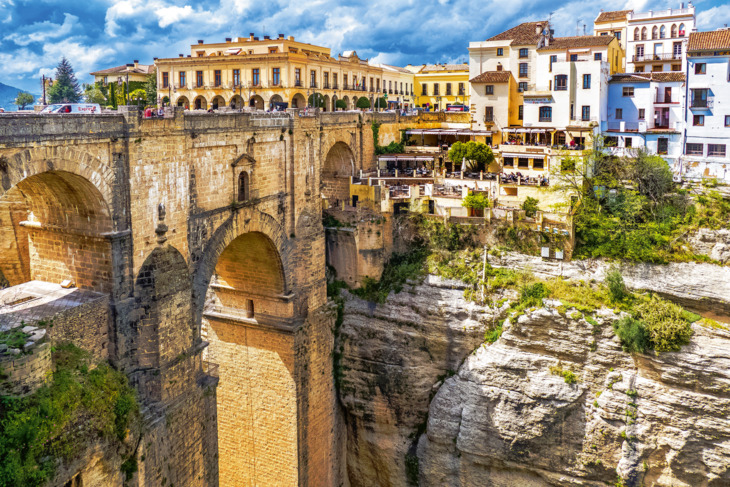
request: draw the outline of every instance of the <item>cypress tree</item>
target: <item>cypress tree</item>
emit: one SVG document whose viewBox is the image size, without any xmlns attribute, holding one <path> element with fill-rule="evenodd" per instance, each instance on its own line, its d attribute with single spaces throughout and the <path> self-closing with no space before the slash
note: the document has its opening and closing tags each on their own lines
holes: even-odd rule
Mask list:
<svg viewBox="0 0 730 487">
<path fill-rule="evenodd" d="M 56 68 L 56 76 L 52 86 L 48 91 L 48 97 L 49 103 L 76 103 L 80 101 L 82 96 L 81 90 L 71 65 L 64 56 Z"/>
</svg>

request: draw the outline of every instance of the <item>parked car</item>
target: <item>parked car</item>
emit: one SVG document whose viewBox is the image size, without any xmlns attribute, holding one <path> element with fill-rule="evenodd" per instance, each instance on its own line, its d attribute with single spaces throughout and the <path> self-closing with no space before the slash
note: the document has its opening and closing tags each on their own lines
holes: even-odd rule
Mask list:
<svg viewBox="0 0 730 487">
<path fill-rule="evenodd" d="M 46 106 L 40 113 L 58 113 L 65 114 L 63 113 L 80 114 L 101 114 L 101 106 L 97 104 L 70 103 L 68 104 L 54 104 Z"/>
</svg>

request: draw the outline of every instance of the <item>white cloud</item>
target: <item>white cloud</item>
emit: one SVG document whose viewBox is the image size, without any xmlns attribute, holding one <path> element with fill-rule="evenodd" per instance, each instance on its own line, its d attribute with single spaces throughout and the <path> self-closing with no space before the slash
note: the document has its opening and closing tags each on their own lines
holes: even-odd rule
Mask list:
<svg viewBox="0 0 730 487">
<path fill-rule="evenodd" d="M 160 28 L 164 28 L 168 26 L 190 18 L 195 15 L 195 13 L 191 6 L 187 5 L 183 7 L 171 6 L 159 8 L 155 10 L 155 14 L 158 18 L 158 24 Z"/>
<path fill-rule="evenodd" d="M 696 20 L 698 29 L 703 30 L 709 30 L 724 26 L 725 25 L 730 24 L 730 6 L 725 5 L 711 8 L 711 9 L 702 11 L 697 14 L 697 20 Z"/>
<path fill-rule="evenodd" d="M 65 12 L 64 17 L 64 21 L 62 25 L 56 24 L 48 21 L 38 22 L 22 27 L 15 32 L 4 37 L 5 40 L 9 40 L 20 46 L 26 46 L 32 43 L 42 43 L 49 40 L 70 35 L 74 28 L 78 26 L 78 17 Z"/>
</svg>

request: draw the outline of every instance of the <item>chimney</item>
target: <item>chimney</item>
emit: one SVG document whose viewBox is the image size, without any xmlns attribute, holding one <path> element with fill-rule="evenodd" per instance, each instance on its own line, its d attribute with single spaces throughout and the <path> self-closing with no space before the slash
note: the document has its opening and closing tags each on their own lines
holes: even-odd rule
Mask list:
<svg viewBox="0 0 730 487">
<path fill-rule="evenodd" d="M 293 41 L 295 40 L 294 36 L 289 36 L 288 39 L 289 41 Z"/>
<path fill-rule="evenodd" d="M 264 40 L 270 40 L 270 36 L 266 35 L 264 36 Z"/>
<path fill-rule="evenodd" d="M 259 37 L 256 36 L 254 37 L 253 38 L 254 41 L 259 41 Z"/>
<path fill-rule="evenodd" d="M 158 57 L 154 57 L 153 60 L 153 61 L 157 61 L 158 59 Z"/>
<path fill-rule="evenodd" d="M 181 58 L 184 57 L 184 54 L 179 54 L 180 59 Z"/>
<path fill-rule="evenodd" d="M 230 38 L 225 38 L 225 40 L 228 44 L 229 43 L 232 41 L 232 38 L 228 37 Z"/>
<path fill-rule="evenodd" d="M 189 54 L 186 56 L 189 58 L 193 57 Z"/>
<path fill-rule="evenodd" d="M 133 63 L 134 63 L 134 67 L 137 68 L 139 64 L 139 60 L 134 60 Z"/>
<path fill-rule="evenodd" d="M 204 44 L 204 40 L 198 40 L 198 44 L 200 45 Z"/>
<path fill-rule="evenodd" d="M 286 36 L 282 33 L 279 33 L 278 36 L 279 39 L 284 39 L 285 37 Z"/>
</svg>

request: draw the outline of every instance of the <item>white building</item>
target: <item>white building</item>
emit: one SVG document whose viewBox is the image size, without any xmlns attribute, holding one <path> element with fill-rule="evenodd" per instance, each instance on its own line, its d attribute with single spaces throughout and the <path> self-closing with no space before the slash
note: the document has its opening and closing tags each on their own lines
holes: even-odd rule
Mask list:
<svg viewBox="0 0 730 487">
<path fill-rule="evenodd" d="M 522 108 L 522 93 L 535 86 L 537 76 L 537 49 L 549 41 L 552 35 L 548 21 L 523 23 L 486 40 L 469 44 L 469 79 L 478 79 L 483 73 L 509 71 L 517 84 L 518 96 L 494 98 L 494 94 L 486 92 L 485 85 L 472 85 L 471 94 L 472 116 L 475 128 L 483 129 L 485 128 L 500 132 L 511 125 L 520 124 Z M 518 118 L 509 118 L 503 114 L 518 113 Z M 480 110 L 488 108 L 492 109 L 491 114 Z M 484 122 L 491 119 L 490 123 Z"/>
<path fill-rule="evenodd" d="M 607 120 L 602 124 L 604 143 L 612 153 L 621 156 L 632 156 L 638 148 L 644 148 L 649 153 L 661 155 L 672 168 L 675 173 L 679 173 L 679 162 L 683 147 L 684 115 L 686 86 L 684 73 L 670 72 L 666 73 L 636 73 L 616 74 L 609 80 Z"/>
<path fill-rule="evenodd" d="M 683 71 L 686 65 L 686 45 L 689 34 L 695 27 L 695 8 L 691 3 L 687 8 L 680 4 L 680 8 L 645 12 L 641 13 L 631 12 L 627 13 L 627 39 L 626 43 L 627 65 L 627 72 L 650 72 Z"/>
<path fill-rule="evenodd" d="M 682 158 L 682 173 L 684 177 L 699 178 L 717 178 L 730 182 L 730 159 L 727 147 L 730 142 L 730 29 L 723 29 L 715 31 L 691 33 L 689 38 L 687 75 L 688 85 L 688 102 L 685 110 L 686 128 L 685 149 Z"/>
<path fill-rule="evenodd" d="M 609 76 L 620 69 L 622 51 L 616 38 L 612 36 L 579 36 L 573 37 L 556 38 L 537 50 L 537 85 L 524 93 L 524 126 L 539 134 L 538 139 L 548 144 L 556 145 L 569 144 L 573 140 L 579 145 L 584 145 L 591 134 L 600 130 L 600 122 L 606 121 Z"/>
</svg>

